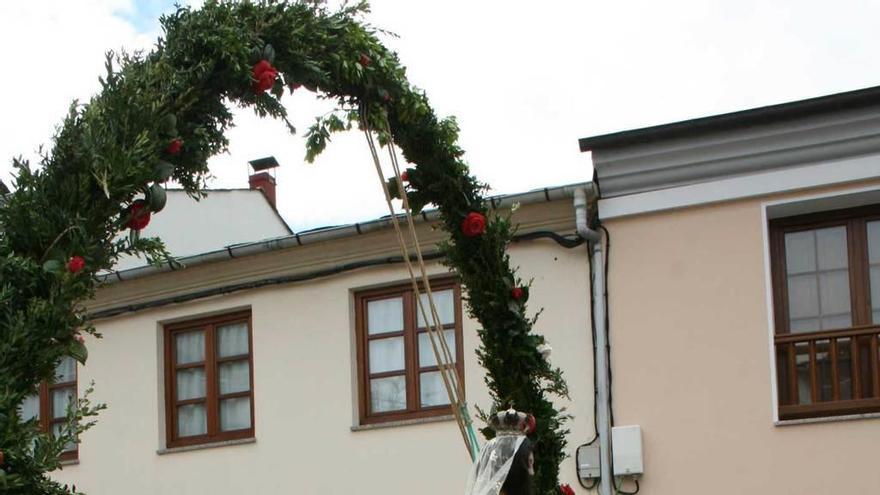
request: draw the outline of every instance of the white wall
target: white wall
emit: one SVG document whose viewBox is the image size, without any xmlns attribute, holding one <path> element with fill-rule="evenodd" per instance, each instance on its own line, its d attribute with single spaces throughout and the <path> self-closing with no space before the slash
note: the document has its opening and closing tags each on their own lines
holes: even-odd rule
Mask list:
<svg viewBox="0 0 880 495">
<path fill-rule="evenodd" d="M 91 380 L 96 380 L 96 399 L 109 404 L 96 427 L 83 436 L 79 464 L 65 467 L 55 478 L 74 484 L 91 495 L 176 493 L 221 495 L 242 493 L 405 494 L 461 494 L 470 465 L 454 421 L 352 432 L 356 418 L 355 377 L 352 360 L 353 338 L 352 291 L 362 287 L 408 280 L 401 265 L 358 271 L 305 283 L 250 291 L 132 314 L 97 322 L 104 339 L 89 339 L 90 361 L 80 372 L 80 390 Z M 160 322 L 246 307 L 252 309 L 256 443 L 160 455 L 156 454 L 164 443 Z M 586 246 L 567 250 L 545 240 L 516 244 L 511 250 L 513 262 L 521 265 L 523 278 L 535 278 L 530 303 L 531 310 L 546 307 L 536 329 L 547 335 L 555 350 L 551 359 L 565 370 L 573 401 L 561 401 L 576 418 L 571 427 L 569 452 L 592 435 L 592 374 Z M 466 389 L 470 405 L 489 406 L 481 368 L 475 363 L 476 323 L 467 319 L 463 326 L 466 362 Z M 576 486 L 572 459 L 562 465 L 563 479 Z M 431 272 L 441 273 L 446 269 L 432 264 Z M 223 270 L 224 263 L 212 267 L 212 271 Z"/>
</svg>

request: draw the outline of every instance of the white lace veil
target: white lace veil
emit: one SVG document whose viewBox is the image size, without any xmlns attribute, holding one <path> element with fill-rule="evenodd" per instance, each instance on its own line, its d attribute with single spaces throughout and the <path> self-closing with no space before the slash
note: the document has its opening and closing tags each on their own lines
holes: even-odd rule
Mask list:
<svg viewBox="0 0 880 495">
<path fill-rule="evenodd" d="M 499 436 L 489 441 L 482 450 L 480 456 L 473 465 L 464 495 L 498 495 L 504 483 L 511 468 L 516 453 L 526 437 L 522 435 L 508 435 Z"/>
</svg>

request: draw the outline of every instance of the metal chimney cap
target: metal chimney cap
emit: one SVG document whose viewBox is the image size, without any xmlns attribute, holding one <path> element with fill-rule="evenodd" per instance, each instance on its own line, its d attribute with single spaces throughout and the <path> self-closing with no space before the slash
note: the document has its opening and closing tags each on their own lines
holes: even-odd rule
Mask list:
<svg viewBox="0 0 880 495">
<path fill-rule="evenodd" d="M 279 167 L 280 165 L 274 156 L 269 156 L 262 158 L 253 160 L 248 162 L 255 172 L 257 172 L 274 168 Z"/>
</svg>

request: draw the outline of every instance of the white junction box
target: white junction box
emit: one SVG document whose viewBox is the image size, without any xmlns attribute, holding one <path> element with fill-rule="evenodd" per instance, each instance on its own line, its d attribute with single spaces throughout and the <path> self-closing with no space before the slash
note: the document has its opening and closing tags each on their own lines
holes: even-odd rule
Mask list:
<svg viewBox="0 0 880 495">
<path fill-rule="evenodd" d="M 583 445 L 577 448 L 578 475 L 581 480 L 592 480 L 600 478 L 600 452 L 598 442 L 590 445 Z"/>
<path fill-rule="evenodd" d="M 613 427 L 611 438 L 613 467 L 615 476 L 631 476 L 643 474 L 643 456 L 641 428 L 638 424 L 631 426 L 621 426 Z"/>
</svg>

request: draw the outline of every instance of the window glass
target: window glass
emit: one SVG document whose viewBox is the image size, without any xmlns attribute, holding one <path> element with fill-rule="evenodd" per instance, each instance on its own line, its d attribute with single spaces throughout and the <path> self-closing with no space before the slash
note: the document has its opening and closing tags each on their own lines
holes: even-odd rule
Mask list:
<svg viewBox="0 0 880 495">
<path fill-rule="evenodd" d="M 367 304 L 368 320 L 368 334 L 374 334 L 394 332 L 398 332 L 403 330 L 403 301 L 401 297 L 371 301 Z"/>
<path fill-rule="evenodd" d="M 852 327 L 848 262 L 847 236 L 846 227 L 838 226 L 826 228 L 787 233 L 785 237 L 786 272 L 790 330 L 792 333 Z"/>
</svg>

